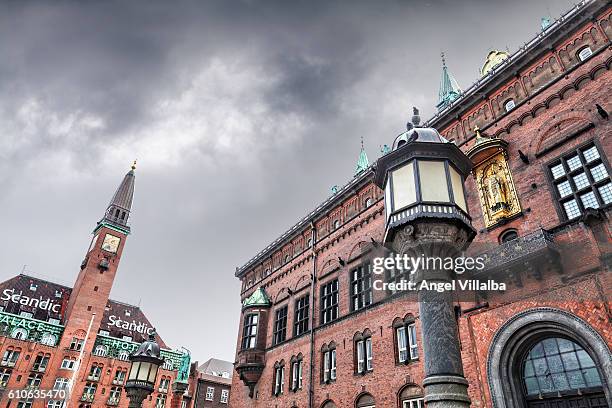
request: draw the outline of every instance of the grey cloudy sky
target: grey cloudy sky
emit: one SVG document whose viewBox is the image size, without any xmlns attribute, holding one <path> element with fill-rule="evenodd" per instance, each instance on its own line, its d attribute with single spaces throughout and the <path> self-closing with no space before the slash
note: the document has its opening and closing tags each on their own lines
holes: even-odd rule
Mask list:
<svg viewBox="0 0 612 408">
<path fill-rule="evenodd" d="M 89 235 L 134 157 L 139 159 L 131 234 L 112 292 L 112 298 L 140 305 L 168 344 L 188 347 L 200 362 L 212 356 L 233 361 L 239 314 L 239 285 L 233 271 L 328 196 L 332 185 L 345 183 L 352 176 L 362 136 L 371 161 L 379 155 L 379 148 L 403 129 L 414 105 L 420 106 L 424 120 L 434 112 L 440 73 L 440 51 L 445 51 L 449 68 L 464 89 L 476 79 L 486 53 L 493 48 L 515 50 L 539 31 L 541 15 L 558 16 L 573 5 L 568 0 L 470 1 L 210 1 L 0 2 L 0 276 L 3 280 L 18 274 L 26 263 L 27 272 L 72 286 L 90 239 Z"/>
</svg>

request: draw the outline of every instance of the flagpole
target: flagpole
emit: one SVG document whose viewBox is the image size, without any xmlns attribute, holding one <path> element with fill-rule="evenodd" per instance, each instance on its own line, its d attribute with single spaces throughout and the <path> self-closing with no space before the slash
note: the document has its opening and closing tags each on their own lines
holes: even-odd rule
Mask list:
<svg viewBox="0 0 612 408">
<path fill-rule="evenodd" d="M 76 362 L 75 366 L 74 371 L 69 381 L 68 385 L 68 389 L 67 398 L 65 399 L 63 407 L 67 407 L 67 402 L 70 401 L 72 394 L 72 390 L 78 376 L 80 369 L 81 364 L 84 354 L 86 345 L 90 335 L 91 330 L 96 314 L 97 313 L 92 313 L 91 319 L 89 324 L 83 344 L 80 351 L 79 357 Z"/>
</svg>

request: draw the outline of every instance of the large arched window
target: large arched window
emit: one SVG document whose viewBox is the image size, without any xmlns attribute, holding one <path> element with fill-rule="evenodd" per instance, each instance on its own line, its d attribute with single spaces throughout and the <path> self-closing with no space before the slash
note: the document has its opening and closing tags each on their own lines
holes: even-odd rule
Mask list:
<svg viewBox="0 0 612 408">
<path fill-rule="evenodd" d="M 422 389 L 418 385 L 414 384 L 407 384 L 402 388 L 398 394 L 399 406 L 401 408 L 424 408 L 424 398 Z"/>
<path fill-rule="evenodd" d="M 529 399 L 533 398 L 540 399 L 547 396 L 557 397 L 565 395 L 577 395 L 588 390 L 596 391 L 601 389 L 602 381 L 593 359 L 580 345 L 568 339 L 555 337 L 542 340 L 533 346 L 525 358 L 523 365 L 523 380 L 526 394 Z"/>
<path fill-rule="evenodd" d="M 22 340 L 23 340 L 27 339 L 29 334 L 27 330 L 23 328 L 15 328 L 11 333 L 11 337 L 15 339 Z"/>
<path fill-rule="evenodd" d="M 357 398 L 355 405 L 356 408 L 375 408 L 375 402 L 374 398 L 371 394 L 367 393 L 364 393 Z"/>
</svg>

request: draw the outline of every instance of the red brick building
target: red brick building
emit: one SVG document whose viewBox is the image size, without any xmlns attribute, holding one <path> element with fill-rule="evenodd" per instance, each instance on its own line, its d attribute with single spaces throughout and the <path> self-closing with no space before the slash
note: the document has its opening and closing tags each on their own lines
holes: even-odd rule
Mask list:
<svg viewBox="0 0 612 408">
<path fill-rule="evenodd" d="M 34 277 L 21 274 L 0 284 L 0 384 L 2 388 L 1 406 L 22 408 L 99 407 L 127 407 L 128 399 L 123 388 L 130 365 L 128 357 L 153 330 L 153 325 L 138 307 L 108 299 L 130 229 L 128 222 L 133 196 L 135 175 L 134 166 L 126 175 L 111 201 L 104 216 L 97 224 L 74 285 L 68 287 Z M 144 407 L 170 407 L 172 396 L 171 386 L 180 365 L 182 354 L 167 347 L 162 338 L 156 335 L 165 363 L 158 373 L 156 388 Z M 31 398 L 12 395 L 13 390 L 54 391 L 57 398 Z M 184 408 L 190 407 L 191 389 L 186 393 Z M 65 403 L 60 397 L 66 395 Z"/>
<path fill-rule="evenodd" d="M 438 113 L 426 123 L 459 146 L 474 163 L 473 176 L 465 180 L 466 201 L 477 235 L 469 250 L 486 258 L 485 273 L 509 283 L 505 293 L 475 292 L 471 298 L 456 299 L 456 311 L 464 370 L 473 407 L 612 407 L 611 307 L 612 213 L 612 186 L 609 160 L 612 156 L 612 127 L 610 123 L 612 9 L 607 1 L 585 1 L 574 7 L 515 53 L 491 52 L 483 69 L 483 76 L 467 90 L 460 91 L 444 66 Z M 423 373 L 419 310 L 415 298 L 404 292 L 373 289 L 372 254 L 379 251 L 385 228 L 384 193 L 373 184 L 374 170 L 361 160 L 354 178 L 235 272 L 242 283 L 242 306 L 230 406 L 235 407 L 389 407 L 418 408 L 423 406 Z M 398 281 L 399 277 L 391 272 L 384 276 L 387 281 Z M 504 187 L 491 195 L 493 181 Z"/>
</svg>

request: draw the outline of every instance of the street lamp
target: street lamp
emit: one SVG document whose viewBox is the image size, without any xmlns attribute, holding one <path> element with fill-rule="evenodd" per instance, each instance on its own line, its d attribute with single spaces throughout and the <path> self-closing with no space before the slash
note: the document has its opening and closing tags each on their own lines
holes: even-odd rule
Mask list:
<svg viewBox="0 0 612 408">
<path fill-rule="evenodd" d="M 125 386 L 126 392 L 130 400 L 129 408 L 140 408 L 143 401 L 154 389 L 157 374 L 159 367 L 163 364 L 164 360 L 160 358 L 160 348 L 155 339 L 155 334 L 154 332 L 149 335 L 148 340 L 144 341 L 135 352 L 130 355 L 131 366 Z"/>
<path fill-rule="evenodd" d="M 475 235 L 468 212 L 464 190 L 464 181 L 472 167 L 471 162 L 454 143 L 448 142 L 435 129 L 418 127 L 420 121 L 418 110 L 414 107 L 414 115 L 405 132 L 395 138 L 392 150 L 377 161 L 375 179 L 376 184 L 385 191 L 386 228 L 384 241 L 398 254 L 416 258 L 458 258 L 467 247 Z M 425 390 L 425 402 L 429 408 L 444 408 L 469 407 L 470 401 L 467 391 L 468 384 L 464 376 L 451 291 L 419 290 L 418 295 L 424 357 L 425 379 L 423 383 Z M 435 261 L 428 269 L 421 268 L 412 276 L 418 289 L 423 280 L 437 284 L 450 282 L 455 276 L 454 271 L 445 269 Z"/>
</svg>

